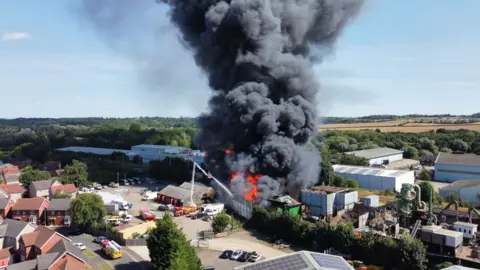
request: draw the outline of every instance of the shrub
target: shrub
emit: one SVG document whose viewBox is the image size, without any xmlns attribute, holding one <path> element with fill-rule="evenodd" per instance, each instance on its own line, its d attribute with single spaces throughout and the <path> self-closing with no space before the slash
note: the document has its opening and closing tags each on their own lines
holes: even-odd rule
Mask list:
<svg viewBox="0 0 480 270">
<path fill-rule="evenodd" d="M 230 222 L 230 217 L 224 212 L 226 211 L 222 211 L 222 212 L 218 214 L 213 218 L 212 225 L 211 225 L 214 232 L 214 233 L 218 233 L 225 232 L 223 231 L 227 228 L 231 221 Z"/>
</svg>

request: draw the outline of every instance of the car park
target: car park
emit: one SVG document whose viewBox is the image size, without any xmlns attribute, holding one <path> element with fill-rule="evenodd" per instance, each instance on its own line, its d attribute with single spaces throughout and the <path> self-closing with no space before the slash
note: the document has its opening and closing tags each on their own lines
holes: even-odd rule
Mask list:
<svg viewBox="0 0 480 270">
<path fill-rule="evenodd" d="M 95 237 L 93 240 L 94 243 L 99 243 L 99 244 L 106 240 L 108 240 L 107 238 L 103 236 L 98 236 L 100 237 Z"/>
<path fill-rule="evenodd" d="M 232 250 L 225 250 L 219 257 L 219 258 L 224 259 L 229 259 L 231 256 L 233 252 Z"/>
<path fill-rule="evenodd" d="M 86 246 L 82 243 L 73 243 L 73 245 L 77 247 L 81 250 L 85 250 L 86 248 Z"/>
<path fill-rule="evenodd" d="M 238 260 L 243 253 L 245 253 L 241 250 L 237 250 L 233 251 L 233 252 L 230 257 L 231 260 Z"/>
</svg>

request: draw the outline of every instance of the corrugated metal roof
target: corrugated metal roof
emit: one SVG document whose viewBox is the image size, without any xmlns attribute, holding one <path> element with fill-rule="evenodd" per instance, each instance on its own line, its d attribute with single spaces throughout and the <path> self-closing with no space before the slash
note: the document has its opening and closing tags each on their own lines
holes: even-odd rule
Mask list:
<svg viewBox="0 0 480 270">
<path fill-rule="evenodd" d="M 345 165 L 333 165 L 332 167 L 336 173 L 359 174 L 363 175 L 382 176 L 398 177 L 407 174 L 411 173 L 411 171 L 399 170 L 382 169 L 366 167 L 353 166 Z"/>
<path fill-rule="evenodd" d="M 114 152 L 121 152 L 125 154 L 130 157 L 137 155 L 138 154 L 129 150 L 117 149 L 101 148 L 89 147 L 71 146 L 73 147 L 68 147 L 56 149 L 56 151 L 64 151 L 77 152 L 88 153 L 98 155 L 110 155 Z"/>
<path fill-rule="evenodd" d="M 363 157 L 369 159 L 370 159 L 387 156 L 404 153 L 403 152 L 403 151 L 395 149 L 384 147 L 380 147 L 382 148 L 377 148 L 361 150 L 357 151 L 346 152 L 346 154 L 349 154 L 354 155 L 358 157 Z"/>
<path fill-rule="evenodd" d="M 454 183 L 439 189 L 442 190 L 454 190 L 464 188 L 472 187 L 480 185 L 480 179 L 476 179 L 478 180 L 460 180 L 454 182 Z"/>
<path fill-rule="evenodd" d="M 436 161 L 435 164 L 459 165 L 468 166 L 480 166 L 480 155 L 472 154 L 457 154 L 440 152 L 438 156 Z"/>
</svg>

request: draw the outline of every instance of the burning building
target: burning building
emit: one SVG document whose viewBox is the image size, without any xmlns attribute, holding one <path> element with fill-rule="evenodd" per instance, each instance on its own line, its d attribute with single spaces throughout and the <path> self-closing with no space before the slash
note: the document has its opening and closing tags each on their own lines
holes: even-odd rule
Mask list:
<svg viewBox="0 0 480 270">
<path fill-rule="evenodd" d="M 198 122 L 201 129 L 197 142 L 208 154 L 206 160 L 212 172 L 221 179 L 229 179 L 233 192 L 255 202 L 265 201 L 273 195 L 287 193 L 297 198 L 301 190 L 317 182 L 319 175 L 320 154 L 308 147 L 309 140 L 317 128 L 317 94 L 320 88 L 312 65 L 322 60 L 325 52 L 331 51 L 338 37 L 346 25 L 357 15 L 363 4 L 363 0 L 272 1 L 267 0 L 158 0 L 156 2 L 169 8 L 170 21 L 177 28 L 182 43 L 193 55 L 197 66 L 206 74 L 210 87 L 214 92 L 209 102 L 209 111 L 201 115 Z M 101 31 L 123 25 L 124 18 L 132 14 L 140 19 L 148 13 L 139 11 L 143 8 L 156 10 L 146 2 L 139 4 L 133 1 L 107 1 L 83 0 L 87 15 Z M 117 35 L 119 28 L 108 34 Z M 138 22 L 132 20 L 132 27 Z M 153 60 L 152 65 L 159 65 Z"/>
</svg>

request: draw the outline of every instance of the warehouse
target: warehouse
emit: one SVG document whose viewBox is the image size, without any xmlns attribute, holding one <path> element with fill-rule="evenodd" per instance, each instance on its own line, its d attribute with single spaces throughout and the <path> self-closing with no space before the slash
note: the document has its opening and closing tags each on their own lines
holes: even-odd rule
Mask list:
<svg viewBox="0 0 480 270">
<path fill-rule="evenodd" d="M 402 160 L 403 158 L 403 151 L 390 148 L 382 147 L 384 148 L 376 148 L 356 151 L 348 152 L 344 153 L 347 154 L 354 155 L 358 157 L 363 157 L 369 160 L 370 165 L 378 164 L 376 165 L 382 164 L 386 165 L 392 162 Z"/>
<path fill-rule="evenodd" d="M 395 191 L 400 192 L 402 184 L 406 183 L 410 184 L 414 184 L 415 177 L 414 176 L 414 171 L 391 170 L 367 167 L 363 167 L 343 165 L 333 165 L 334 171 L 336 173 L 344 178 L 350 178 L 356 180 L 358 183 L 360 188 L 371 190 L 379 190 L 383 191 L 390 189 Z"/>
<path fill-rule="evenodd" d="M 441 152 L 438 156 L 435 162 L 435 180 L 439 181 L 448 182 L 454 182 L 458 180 L 469 180 L 480 179 L 480 155 L 472 154 L 461 154 L 445 153 Z"/>
<path fill-rule="evenodd" d="M 353 190 L 349 190 L 341 187 L 327 186 L 322 185 L 309 188 L 301 191 L 301 201 L 306 207 L 308 213 L 312 216 L 321 217 L 327 217 L 336 216 L 337 211 L 348 209 L 352 209 L 358 200 L 358 192 Z"/>
<path fill-rule="evenodd" d="M 119 152 L 124 153 L 127 157 L 132 158 L 137 154 L 133 152 L 128 150 L 117 149 L 103 148 L 90 147 L 74 146 L 70 146 L 72 147 L 59 148 L 61 149 L 56 149 L 56 151 L 67 152 L 74 152 L 103 156 L 109 156 L 113 153 L 115 152 Z"/>
<path fill-rule="evenodd" d="M 473 205 L 480 205 L 480 200 L 476 197 L 480 192 L 480 178 L 477 180 L 462 180 L 456 181 L 449 185 L 439 189 L 439 193 L 442 197 L 447 198 L 452 194 L 455 194 L 456 197 L 461 199 L 465 201 L 469 201 Z"/>
</svg>

